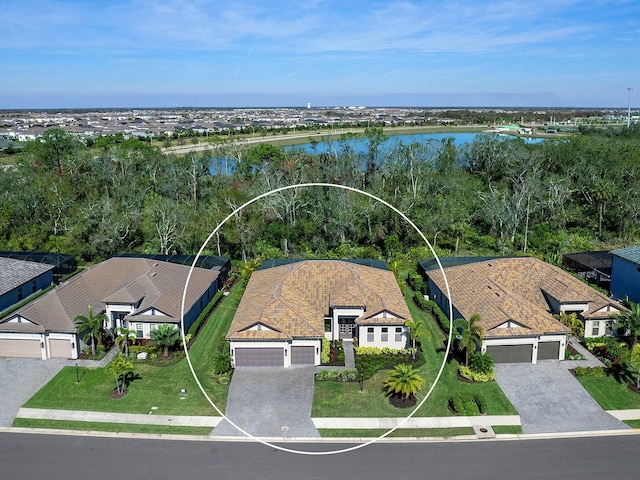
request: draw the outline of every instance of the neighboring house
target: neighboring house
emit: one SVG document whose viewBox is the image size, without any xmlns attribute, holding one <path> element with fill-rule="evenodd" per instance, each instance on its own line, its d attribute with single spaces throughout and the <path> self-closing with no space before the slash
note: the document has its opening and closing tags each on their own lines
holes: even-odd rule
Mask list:
<svg viewBox="0 0 640 480">
<path fill-rule="evenodd" d="M 409 331 L 403 324 L 411 317 L 394 275 L 391 271 L 339 260 L 306 260 L 259 270 L 252 274 L 227 335 L 234 365 L 238 367 L 249 366 L 267 366 L 288 367 L 294 365 L 320 365 L 321 339 L 335 340 L 357 338 L 360 346 L 373 346 L 400 349 L 407 347 Z"/>
<path fill-rule="evenodd" d="M 613 256 L 611 279 L 611 294 L 613 298 L 621 300 L 629 300 L 635 303 L 640 303 L 640 246 L 632 247 L 610 251 Z"/>
<path fill-rule="evenodd" d="M 53 266 L 26 261 L 0 257 L 0 312 L 26 299 L 38 291 L 47 287 L 53 283 Z"/>
<path fill-rule="evenodd" d="M 444 268 L 453 300 L 454 317 L 468 319 L 474 314 L 480 315 L 484 334 L 482 341 L 482 351 L 491 354 L 497 363 L 535 362 L 547 359 L 563 359 L 569 330 L 552 316 L 561 312 L 574 313 L 585 323 L 585 337 L 611 335 L 615 315 L 624 307 L 560 269 L 535 258 L 521 257 L 484 259 L 477 261 L 470 259 L 465 264 Z M 449 312 L 449 302 L 442 274 L 438 268 L 425 261 L 421 265 L 427 278 L 429 297 L 437 303 L 444 312 Z"/>
<path fill-rule="evenodd" d="M 77 270 L 77 264 L 74 256 L 72 255 L 53 252 L 32 252 L 0 251 L 0 257 L 3 257 L 43 264 L 53 265 L 53 281 L 58 284 L 64 277 L 73 273 Z"/>
<path fill-rule="evenodd" d="M 150 333 L 157 325 L 165 323 L 180 325 L 182 297 L 190 267 L 143 258 L 121 258 L 113 257 L 80 273 L 23 307 L 0 320 L 0 356 L 15 356 L 47 359 L 52 357 L 77 358 L 83 332 L 76 332 L 74 320 L 78 315 L 87 315 L 88 305 L 92 306 L 94 314 L 106 313 L 108 318 L 105 328 L 110 331 L 121 326 L 135 331 L 138 338 L 150 338 Z M 186 294 L 184 313 L 184 327 L 186 331 L 217 291 L 218 272 L 194 267 Z"/>
</svg>

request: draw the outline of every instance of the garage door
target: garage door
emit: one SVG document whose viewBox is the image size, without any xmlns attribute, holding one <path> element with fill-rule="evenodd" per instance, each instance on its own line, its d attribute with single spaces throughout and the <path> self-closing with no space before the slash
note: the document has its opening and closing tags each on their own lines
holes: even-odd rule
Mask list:
<svg viewBox="0 0 640 480">
<path fill-rule="evenodd" d="M 284 367 L 284 352 L 282 348 L 235 348 L 235 363 L 236 367 Z"/>
<path fill-rule="evenodd" d="M 50 351 L 50 357 L 55 358 L 71 358 L 71 350 L 70 341 L 66 339 L 49 339 Z"/>
<path fill-rule="evenodd" d="M 311 346 L 291 346 L 291 355 L 292 365 L 315 365 L 315 347 Z"/>
<path fill-rule="evenodd" d="M 532 345 L 503 345 L 499 346 L 487 346 L 487 353 L 493 357 L 495 363 L 531 363 L 532 359 Z"/>
<path fill-rule="evenodd" d="M 0 356 L 7 357 L 19 357 L 42 358 L 41 349 L 39 340 L 15 339 L 0 339 Z"/>
<path fill-rule="evenodd" d="M 560 344 L 559 340 L 554 342 L 538 342 L 538 360 L 547 360 L 551 359 L 558 360 L 559 358 Z"/>
</svg>

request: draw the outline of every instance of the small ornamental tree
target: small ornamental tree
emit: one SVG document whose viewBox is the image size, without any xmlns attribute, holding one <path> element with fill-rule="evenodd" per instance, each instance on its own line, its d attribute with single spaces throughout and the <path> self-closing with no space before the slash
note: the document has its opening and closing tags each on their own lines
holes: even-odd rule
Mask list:
<svg viewBox="0 0 640 480">
<path fill-rule="evenodd" d="M 631 344 L 631 350 L 635 349 L 635 348 L 638 343 L 638 338 L 640 335 L 640 305 L 633 302 L 629 302 L 630 306 L 630 310 L 621 312 L 616 315 L 616 319 L 618 323 L 624 330 L 626 335 L 630 336 Z"/>
<path fill-rule="evenodd" d="M 119 347 L 126 357 L 128 357 L 129 353 L 128 347 L 130 342 L 136 341 L 136 331 L 132 330 L 125 327 L 117 327 L 114 332 L 116 335 L 116 343 Z"/>
<path fill-rule="evenodd" d="M 180 339 L 180 332 L 178 328 L 173 325 L 165 324 L 161 324 L 151 331 L 151 338 L 154 344 L 163 348 L 163 357 L 166 358 L 169 356 L 169 348 L 173 347 Z"/>
<path fill-rule="evenodd" d="M 484 332 L 480 324 L 481 318 L 478 314 L 472 314 L 468 321 L 460 318 L 454 322 L 454 330 L 456 334 L 458 349 L 459 351 L 465 350 L 465 366 L 468 367 L 470 351 L 475 351 L 477 347 L 480 343 Z"/>
<path fill-rule="evenodd" d="M 429 338 L 430 336 L 429 330 L 427 328 L 425 321 L 421 319 L 415 320 L 407 320 L 403 325 L 409 328 L 410 337 L 412 344 L 413 351 L 412 356 L 415 361 L 416 349 L 416 341 L 421 342 L 421 338 Z"/>
</svg>

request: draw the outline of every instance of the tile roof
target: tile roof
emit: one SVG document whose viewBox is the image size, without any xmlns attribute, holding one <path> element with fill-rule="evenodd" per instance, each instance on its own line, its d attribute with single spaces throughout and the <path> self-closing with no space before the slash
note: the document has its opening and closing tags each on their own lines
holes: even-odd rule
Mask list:
<svg viewBox="0 0 640 480">
<path fill-rule="evenodd" d="M 614 250 L 610 252 L 612 254 L 636 264 L 640 265 L 640 246 L 633 246 L 631 247 Z"/>
<path fill-rule="evenodd" d="M 167 315 L 163 320 L 169 322 L 180 322 L 182 295 L 190 267 L 181 265 L 140 258 L 124 258 L 114 257 L 87 269 L 32 302 L 0 320 L 0 331 L 26 331 L 29 324 L 8 323 L 5 321 L 20 315 L 46 331 L 67 332 L 75 332 L 74 317 L 87 314 L 87 306 L 91 305 L 96 313 L 104 311 L 107 302 L 118 303 L 127 303 L 140 302 L 135 312 L 126 318 L 136 320 L 136 314 L 143 312 L 152 306 Z M 217 278 L 219 272 L 200 268 L 194 268 L 186 295 L 185 313 L 189 310 L 202 294 Z M 137 320 L 144 320 L 147 316 L 139 316 Z"/>
<path fill-rule="evenodd" d="M 338 260 L 307 260 L 253 272 L 227 335 L 228 340 L 262 340 L 304 338 L 320 338 L 324 336 L 324 320 L 333 306 L 350 307 L 366 307 L 365 314 L 355 323 L 403 324 L 410 315 L 402 293 L 392 272 Z M 251 330 L 256 324 L 262 324 L 272 330 Z M 390 312 L 394 317 L 376 318 L 379 312 Z"/>
<path fill-rule="evenodd" d="M 3 295 L 49 271 L 54 269 L 53 265 L 44 264 L 8 258 L 0 257 L 0 295 Z"/>
<path fill-rule="evenodd" d="M 447 268 L 445 272 L 452 295 L 454 307 L 466 318 L 479 313 L 486 337 L 524 336 L 554 333 L 565 333 L 569 330 L 553 318 L 549 301 L 554 300 L 561 304 L 583 303 L 588 305 L 588 310 L 580 315 L 585 319 L 602 318 L 611 318 L 611 313 L 597 311 L 613 306 L 616 309 L 623 309 L 621 305 L 558 268 L 535 258 L 525 257 L 521 258 L 503 258 Z M 442 273 L 438 270 L 426 272 L 441 290 L 445 291 Z M 509 321 L 514 322 L 521 326 L 503 327 Z"/>
</svg>

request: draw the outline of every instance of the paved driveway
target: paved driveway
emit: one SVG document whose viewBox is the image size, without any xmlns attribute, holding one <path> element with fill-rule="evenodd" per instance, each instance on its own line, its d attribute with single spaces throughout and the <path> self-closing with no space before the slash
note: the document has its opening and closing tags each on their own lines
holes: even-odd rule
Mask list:
<svg viewBox="0 0 640 480">
<path fill-rule="evenodd" d="M 239 368 L 235 370 L 229 390 L 225 414 L 235 423 L 252 435 L 262 438 L 285 437 L 320 437 L 311 419 L 311 411 L 313 396 L 315 367 L 292 367 L 290 368 Z M 245 436 L 224 419 L 212 432 L 212 436 Z"/>
<path fill-rule="evenodd" d="M 64 359 L 50 359 L 45 361 L 31 358 L 12 358 L 0 357 L 0 392 L 2 392 L 0 412 L 0 427 L 10 427 L 20 407 L 55 375 L 68 361 Z"/>
<path fill-rule="evenodd" d="M 573 363 L 549 360 L 534 364 L 495 364 L 496 381 L 520 414 L 523 432 L 527 434 L 629 429 L 630 427 L 604 412 L 569 371 Z"/>
</svg>

